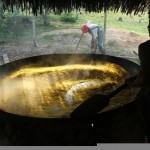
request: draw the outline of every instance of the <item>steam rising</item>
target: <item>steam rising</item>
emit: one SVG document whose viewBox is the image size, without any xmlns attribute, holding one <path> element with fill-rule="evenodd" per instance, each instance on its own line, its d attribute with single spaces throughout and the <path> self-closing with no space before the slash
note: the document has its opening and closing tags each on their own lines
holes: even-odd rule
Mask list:
<svg viewBox="0 0 150 150">
<path fill-rule="evenodd" d="M 97 93 L 110 92 L 125 81 L 123 80 L 128 77 L 128 73 L 120 67 L 115 64 L 104 63 L 102 64 L 96 64 L 92 65 L 84 64 L 76 64 L 53 67 L 28 67 L 20 69 L 8 75 L 4 79 L 0 81 L 0 92 L 1 90 L 0 99 L 0 109 L 8 112 L 20 115 L 27 116 L 47 118 L 56 118 L 69 117 L 69 114 L 78 106 L 92 95 Z M 102 91 L 102 89 L 106 83 L 110 85 L 110 88 L 105 88 L 105 91 Z"/>
</svg>

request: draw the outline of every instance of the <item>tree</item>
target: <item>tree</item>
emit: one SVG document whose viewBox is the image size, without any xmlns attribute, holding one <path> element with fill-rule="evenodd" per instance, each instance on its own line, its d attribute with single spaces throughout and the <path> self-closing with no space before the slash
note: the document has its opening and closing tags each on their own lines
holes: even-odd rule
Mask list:
<svg viewBox="0 0 150 150">
<path fill-rule="evenodd" d="M 0 0 L 0 18 L 1 20 L 4 16 L 3 5 L 2 0 Z"/>
<path fill-rule="evenodd" d="M 33 42 L 34 46 L 37 46 L 36 41 L 36 33 L 35 20 L 35 16 L 33 13 L 32 20 L 33 33 Z"/>
<path fill-rule="evenodd" d="M 47 16 L 48 14 L 48 8 L 46 7 L 42 9 L 42 13 L 43 23 L 44 25 L 48 24 Z"/>
</svg>

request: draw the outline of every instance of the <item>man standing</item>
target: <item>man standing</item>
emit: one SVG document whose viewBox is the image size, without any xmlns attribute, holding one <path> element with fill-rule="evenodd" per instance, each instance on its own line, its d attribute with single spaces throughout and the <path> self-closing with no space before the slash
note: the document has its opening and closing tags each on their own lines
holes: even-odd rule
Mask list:
<svg viewBox="0 0 150 150">
<path fill-rule="evenodd" d="M 139 106 L 142 111 L 141 110 L 143 117 L 145 126 L 145 130 L 147 138 L 148 143 L 150 143 L 150 111 L 150 40 L 149 40 L 140 44 L 138 48 L 138 51 L 140 63 L 140 69 L 135 82 L 134 85 L 135 86 L 141 87 L 141 89 L 137 97 L 138 100 L 139 98 Z"/>
<path fill-rule="evenodd" d="M 104 33 L 103 29 L 96 24 L 88 23 L 84 24 L 83 24 L 81 28 L 83 33 L 87 33 L 88 32 L 90 33 L 92 37 L 91 44 L 91 49 L 92 53 L 96 53 L 97 46 L 103 55 L 104 53 L 105 55 L 104 44 Z"/>
</svg>

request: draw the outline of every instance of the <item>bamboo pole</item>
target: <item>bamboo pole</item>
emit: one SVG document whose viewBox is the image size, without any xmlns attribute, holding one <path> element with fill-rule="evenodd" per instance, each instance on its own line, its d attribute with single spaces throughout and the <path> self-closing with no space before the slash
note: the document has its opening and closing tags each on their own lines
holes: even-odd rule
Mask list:
<svg viewBox="0 0 150 150">
<path fill-rule="evenodd" d="M 150 36 L 150 8 L 149 8 L 148 12 L 148 16 L 149 20 L 148 26 L 149 38 Z M 150 6 L 150 4 L 148 5 Z"/>
<path fill-rule="evenodd" d="M 107 19 L 107 11 L 105 7 L 104 10 L 104 41 L 103 39 L 104 43 L 104 47 L 105 49 L 106 39 L 106 31 Z"/>
</svg>

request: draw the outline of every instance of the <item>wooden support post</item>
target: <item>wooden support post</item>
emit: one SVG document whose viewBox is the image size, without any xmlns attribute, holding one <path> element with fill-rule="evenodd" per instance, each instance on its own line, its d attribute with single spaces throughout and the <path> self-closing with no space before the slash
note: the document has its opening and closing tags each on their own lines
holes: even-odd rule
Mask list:
<svg viewBox="0 0 150 150">
<path fill-rule="evenodd" d="M 105 47 L 106 41 L 106 30 L 107 18 L 107 11 L 105 7 L 104 10 L 104 41 L 103 39 L 104 43 L 104 47 Z"/>
<path fill-rule="evenodd" d="M 36 44 L 36 33 L 35 20 L 35 15 L 33 14 L 32 18 L 32 22 L 33 34 L 33 42 L 34 46 L 38 46 Z"/>
</svg>

